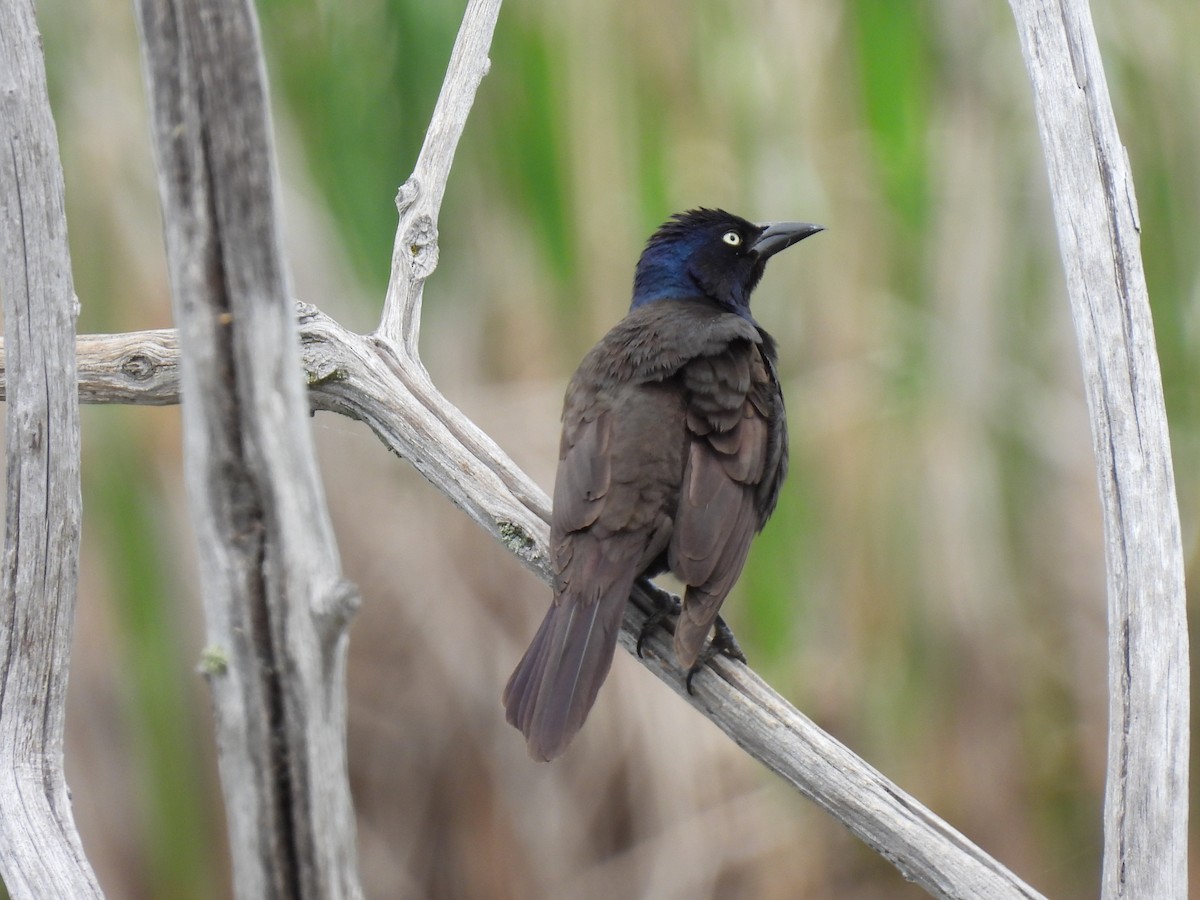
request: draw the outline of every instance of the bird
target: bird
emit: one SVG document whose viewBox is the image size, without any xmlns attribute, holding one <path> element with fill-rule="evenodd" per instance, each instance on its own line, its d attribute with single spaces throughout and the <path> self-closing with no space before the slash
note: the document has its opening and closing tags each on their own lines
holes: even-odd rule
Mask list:
<svg viewBox="0 0 1200 900">
<path fill-rule="evenodd" d="M 776 506 L 788 461 L 785 409 L 776 367 L 777 343 L 751 316 L 750 298 L 772 256 L 824 229 L 801 221 L 757 224 L 720 209 L 698 208 L 674 215 L 651 235 L 636 265 L 630 311 L 585 356 L 567 387 L 551 516 L 550 551 L 554 596 L 545 617 L 502 693 L 507 721 L 523 732 L 531 758 L 547 761 L 561 755 L 581 728 L 610 669 L 626 604 L 636 580 L 670 571 L 686 586 L 675 627 L 673 650 L 679 665 L 691 674 L 706 661 L 705 644 L 721 606 L 742 571 L 753 536 L 762 529 Z"/>
</svg>

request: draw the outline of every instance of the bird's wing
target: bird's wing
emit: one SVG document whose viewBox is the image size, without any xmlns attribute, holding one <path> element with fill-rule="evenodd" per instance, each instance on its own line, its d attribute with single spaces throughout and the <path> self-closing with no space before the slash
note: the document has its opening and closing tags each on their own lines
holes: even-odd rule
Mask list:
<svg viewBox="0 0 1200 900">
<path fill-rule="evenodd" d="M 594 523 L 600 514 L 611 482 L 612 462 L 611 458 L 612 414 L 607 408 L 593 406 L 577 417 L 565 417 L 560 446 L 560 460 L 554 488 L 552 526 L 556 535 L 562 536 L 585 528 Z"/>
<path fill-rule="evenodd" d="M 542 624 L 506 687 L 504 698 L 508 720 L 524 732 L 531 755 L 542 760 L 558 756 L 581 727 L 611 666 L 623 613 L 634 579 L 666 549 L 671 527 L 670 514 L 681 468 L 682 412 L 678 395 L 660 384 L 597 385 L 585 377 L 574 382 L 568 392 L 552 516 L 551 553 L 555 576 L 555 598 Z"/>
<path fill-rule="evenodd" d="M 555 575 L 555 600 L 503 693 L 509 722 L 525 733 L 530 754 L 539 760 L 557 757 L 581 726 L 611 665 L 624 605 L 636 576 L 635 563 L 621 547 L 600 541 L 588 532 L 600 517 L 611 495 L 613 418 L 610 407 L 598 401 L 594 391 L 580 391 L 574 384 L 567 397 L 552 511 L 551 557 Z"/>
<path fill-rule="evenodd" d="M 684 475 L 669 553 L 670 568 L 688 586 L 675 638 L 675 652 L 682 666 L 695 663 L 722 603 L 743 569 L 752 537 L 765 521 L 777 493 L 785 458 L 782 430 L 782 401 L 766 355 L 756 343 L 732 343 L 726 353 L 695 359 L 681 372 L 688 398 L 688 443 Z"/>
<path fill-rule="evenodd" d="M 764 380 L 754 382 L 749 397 L 756 410 L 771 425 L 767 443 L 763 477 L 756 490 L 756 505 L 759 515 L 755 530 L 761 530 L 774 510 L 788 467 L 788 441 L 786 415 L 782 393 L 775 364 L 776 353 L 774 339 L 760 328 L 759 333 L 762 340 L 760 353 L 766 376 Z"/>
</svg>

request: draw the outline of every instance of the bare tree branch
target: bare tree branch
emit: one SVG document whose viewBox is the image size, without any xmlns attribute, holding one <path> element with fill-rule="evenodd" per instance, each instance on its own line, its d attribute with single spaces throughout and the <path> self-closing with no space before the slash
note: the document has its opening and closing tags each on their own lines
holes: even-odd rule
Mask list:
<svg viewBox="0 0 1200 900">
<path fill-rule="evenodd" d="M 398 192 L 396 202 L 400 215 L 393 252 L 391 273 L 377 338 L 392 345 L 400 357 L 419 366 L 418 342 L 423 284 L 438 262 L 437 222 L 454 155 L 480 83 L 491 65 L 488 54 L 501 0 L 469 0 L 457 37 L 444 82 L 413 173 Z"/>
<path fill-rule="evenodd" d="M 646 642 L 644 664 L 750 754 L 844 823 L 846 827 L 892 862 L 904 875 L 940 898 L 1037 898 L 1039 894 L 833 738 L 819 729 L 747 667 L 720 658 L 694 679 L 694 697 L 683 689 L 685 673 L 676 667 L 667 632 L 659 630 Z M 487 437 L 478 432 L 465 439 L 457 421 L 463 416 L 447 403 L 431 408 L 414 395 L 391 362 L 391 353 L 371 338 L 353 334 L 311 306 L 301 305 L 299 314 L 304 363 L 312 407 L 337 412 L 368 423 L 388 448 L 411 462 L 436 487 L 497 538 L 547 583 L 550 577 L 547 559 L 549 500 Z M 640 587 L 626 616 L 620 640 L 631 651 L 651 605 Z M 101 386 L 89 364 L 81 363 L 81 384 L 90 384 L 89 395 L 99 396 Z M 164 349 L 170 343 L 160 331 L 154 342 Z M 104 357 L 92 344 L 87 358 Z M 129 346 L 124 335 L 113 346 Z"/>
<path fill-rule="evenodd" d="M 1161 378 L 1140 249 L 1140 234 L 1132 178 L 1111 105 L 1087 0 L 1012 0 L 1033 92 L 1048 167 L 1061 250 L 1083 369 L 1104 515 L 1108 579 L 1110 724 L 1105 809 L 1104 898 L 1186 898 L 1189 718 L 1189 658 L 1181 536 Z"/>
<path fill-rule="evenodd" d="M 74 359 L 75 302 L 66 227 L 63 177 L 33 5 L 29 0 L 5 0 L 0 3 L 0 249 L 0 292 L 3 296 L 5 341 L 12 355 L 11 388 L 6 417 L 7 455 L 6 509 L 0 619 L 0 874 L 9 894 L 16 898 L 102 896 L 74 825 L 63 767 L 65 701 L 77 589 L 81 511 L 79 414 Z"/>
<path fill-rule="evenodd" d="M 209 631 L 204 667 L 213 691 L 219 765 L 225 797 L 237 896 L 248 898 L 360 898 L 356 859 L 354 813 L 347 780 L 345 679 L 346 629 L 359 597 L 343 576 L 316 462 L 299 368 L 299 347 L 277 226 L 274 161 L 264 66 L 253 4 L 247 0 L 138 0 L 176 322 L 180 330 L 185 475 L 199 547 L 201 585 Z M 133 369 L 145 375 L 157 371 L 146 342 Z"/>
</svg>

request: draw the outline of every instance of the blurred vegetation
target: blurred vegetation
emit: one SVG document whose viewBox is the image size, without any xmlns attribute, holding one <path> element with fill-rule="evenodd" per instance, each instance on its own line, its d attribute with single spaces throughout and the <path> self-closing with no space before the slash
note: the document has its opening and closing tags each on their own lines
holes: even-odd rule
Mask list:
<svg viewBox="0 0 1200 900">
<path fill-rule="evenodd" d="M 829 232 L 775 262 L 756 297 L 756 316 L 781 342 L 794 464 L 778 513 L 758 542 L 729 613 L 755 665 L 803 710 L 1049 896 L 1097 895 L 1106 726 L 1103 547 L 1087 420 L 1027 79 L 1007 6 L 936 0 L 548 3 L 508 0 L 441 216 L 441 267 L 427 287 L 422 351 L 435 379 L 542 483 L 551 484 L 562 385 L 581 355 L 623 311 L 640 242 L 671 211 L 719 204 L 755 219 L 798 218 L 826 223 Z M 622 660 L 576 748 L 554 766 L 533 766 L 501 716 L 497 695 L 545 605 L 547 592 L 357 425 L 323 415 L 314 420 L 347 569 L 367 599 L 352 636 L 350 744 L 365 886 L 376 897 L 892 897 L 921 895 L 827 818 L 765 774 L 637 667 Z M 205 690 L 194 670 L 204 638 L 181 484 L 177 410 L 86 410 L 84 568 L 68 724 L 68 770 L 84 842 L 111 897 L 226 897 L 228 867 Z M 259 0 L 272 82 L 295 294 L 366 331 L 378 317 L 394 233 L 394 192 L 413 167 L 464 4 L 374 0 L 345 4 Z M 1190 566 L 1194 562 L 1200 497 L 1200 352 L 1200 59 L 1190 44 L 1200 22 L 1195 0 L 1096 7 L 1110 89 L 1133 163 Z M 39 0 L 64 163 L 82 331 L 130 330 L 169 324 L 169 305 L 133 18 L 127 7 L 95 0 Z"/>
</svg>

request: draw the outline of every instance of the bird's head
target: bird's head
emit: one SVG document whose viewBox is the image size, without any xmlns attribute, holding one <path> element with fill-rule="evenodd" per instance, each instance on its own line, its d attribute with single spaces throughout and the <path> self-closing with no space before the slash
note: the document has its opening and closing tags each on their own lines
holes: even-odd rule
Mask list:
<svg viewBox="0 0 1200 900">
<path fill-rule="evenodd" d="M 699 297 L 707 297 L 748 318 L 750 295 L 762 276 L 768 259 L 780 251 L 822 230 L 823 226 L 796 222 L 755 224 L 723 210 L 697 209 L 675 215 L 654 233 L 641 256 L 635 274 L 632 308 L 660 300 L 683 300 Z"/>
</svg>

